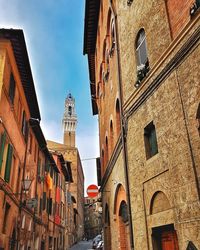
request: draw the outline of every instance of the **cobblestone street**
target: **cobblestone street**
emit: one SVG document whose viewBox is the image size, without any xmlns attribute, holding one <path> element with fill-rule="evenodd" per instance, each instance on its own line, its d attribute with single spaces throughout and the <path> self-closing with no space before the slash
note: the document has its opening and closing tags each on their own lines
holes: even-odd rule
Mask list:
<svg viewBox="0 0 200 250">
<path fill-rule="evenodd" d="M 81 241 L 75 245 L 71 248 L 69 249 L 72 250 L 92 250 L 92 241 Z"/>
</svg>

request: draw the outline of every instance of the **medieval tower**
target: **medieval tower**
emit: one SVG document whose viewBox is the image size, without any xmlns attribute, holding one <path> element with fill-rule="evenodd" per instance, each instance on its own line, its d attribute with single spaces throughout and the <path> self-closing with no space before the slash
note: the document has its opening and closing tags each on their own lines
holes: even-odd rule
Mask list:
<svg viewBox="0 0 200 250">
<path fill-rule="evenodd" d="M 63 130 L 64 134 L 63 143 L 68 146 L 71 147 L 75 147 L 75 134 L 77 122 L 77 116 L 75 112 L 75 100 L 71 94 L 72 93 L 69 93 L 66 98 L 65 101 L 65 106 L 64 115 L 62 123 L 63 123 Z"/>
</svg>

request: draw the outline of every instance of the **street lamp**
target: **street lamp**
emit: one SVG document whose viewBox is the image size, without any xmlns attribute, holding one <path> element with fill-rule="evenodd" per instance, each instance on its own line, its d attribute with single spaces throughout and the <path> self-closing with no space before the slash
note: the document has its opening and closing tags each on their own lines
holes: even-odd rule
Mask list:
<svg viewBox="0 0 200 250">
<path fill-rule="evenodd" d="M 25 192 L 29 191 L 32 181 L 33 180 L 31 180 L 27 178 L 27 179 L 22 180 L 22 190 Z"/>
</svg>

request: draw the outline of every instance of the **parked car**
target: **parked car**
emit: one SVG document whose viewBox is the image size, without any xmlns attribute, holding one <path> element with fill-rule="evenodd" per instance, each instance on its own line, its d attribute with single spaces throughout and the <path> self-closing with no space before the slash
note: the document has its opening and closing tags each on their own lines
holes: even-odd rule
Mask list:
<svg viewBox="0 0 200 250">
<path fill-rule="evenodd" d="M 97 235 L 93 240 L 92 244 L 92 248 L 95 249 L 97 249 L 97 245 L 98 245 L 101 240 L 102 242 L 102 236 L 101 235 Z"/>
<path fill-rule="evenodd" d="M 96 249 L 100 250 L 104 250 L 103 249 L 104 244 L 102 240 L 101 239 L 97 245 Z"/>
</svg>

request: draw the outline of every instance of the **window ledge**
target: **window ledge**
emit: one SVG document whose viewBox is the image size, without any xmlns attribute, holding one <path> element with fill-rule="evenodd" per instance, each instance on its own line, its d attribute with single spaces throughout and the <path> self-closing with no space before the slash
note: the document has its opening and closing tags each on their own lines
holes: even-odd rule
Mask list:
<svg viewBox="0 0 200 250">
<path fill-rule="evenodd" d="M 159 157 L 159 152 L 154 155 L 147 159 L 146 158 L 146 163 L 148 164 L 152 164 L 150 163 L 158 159 Z"/>
</svg>

